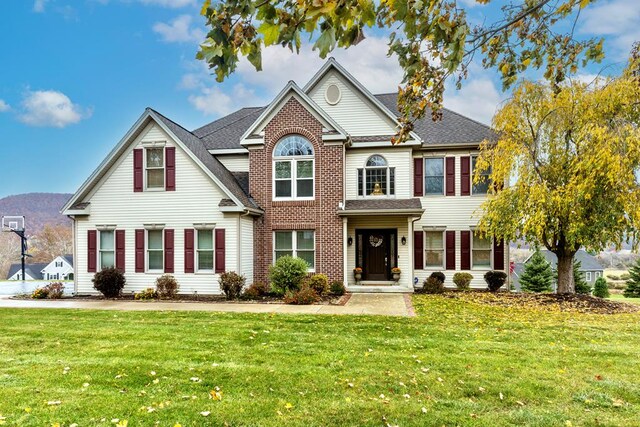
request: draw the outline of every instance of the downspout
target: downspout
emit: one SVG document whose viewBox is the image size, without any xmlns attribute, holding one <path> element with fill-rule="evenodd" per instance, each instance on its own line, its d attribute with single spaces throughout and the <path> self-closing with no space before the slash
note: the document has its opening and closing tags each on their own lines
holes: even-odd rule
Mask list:
<svg viewBox="0 0 640 427">
<path fill-rule="evenodd" d="M 74 286 L 74 290 L 73 292 L 76 296 L 78 292 L 78 284 L 77 282 L 78 278 L 77 271 L 77 266 L 78 262 L 77 261 L 78 257 L 77 250 L 77 222 L 74 216 L 68 216 L 73 222 L 72 233 L 73 233 L 72 237 L 73 243 L 73 264 Z"/>
<path fill-rule="evenodd" d="M 409 222 L 411 226 L 408 235 L 409 235 L 408 242 L 410 245 L 408 249 L 410 256 L 410 269 L 411 273 L 410 278 L 410 284 L 409 289 L 413 292 L 415 285 L 415 280 L 414 282 L 415 274 L 415 269 L 414 271 L 415 263 L 415 255 L 413 252 L 415 247 L 414 242 L 414 223 L 419 220 L 421 216 L 419 217 L 415 217 Z"/>
</svg>

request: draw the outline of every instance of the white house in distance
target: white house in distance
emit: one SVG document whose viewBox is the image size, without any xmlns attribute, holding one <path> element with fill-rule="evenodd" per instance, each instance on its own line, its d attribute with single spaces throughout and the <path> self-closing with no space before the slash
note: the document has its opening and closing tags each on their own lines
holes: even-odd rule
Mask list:
<svg viewBox="0 0 640 427">
<path fill-rule="evenodd" d="M 486 287 L 483 276 L 489 270 L 506 270 L 509 249 L 500 241 L 475 236 L 479 208 L 487 196 L 489 183 L 472 184 L 475 161 L 481 141 L 495 137 L 489 127 L 444 108 L 442 121 L 433 122 L 429 116 L 417 122 L 407 142 L 397 145 L 390 143 L 398 128 L 397 93 L 373 94 L 331 58 L 303 88 L 291 80 L 268 106 L 248 106 L 190 132 L 149 107 L 62 210 L 73 219 L 75 258 L 75 285 L 77 294 L 95 293 L 91 280 L 100 269 L 114 265 L 124 271 L 127 281 L 125 292 L 139 291 L 153 285 L 157 277 L 168 272 L 178 279 L 182 293 L 219 294 L 219 273 L 232 270 L 246 276 L 248 283 L 268 280 L 268 268 L 279 256 L 294 255 L 307 261 L 310 272 L 327 274 L 331 280 L 344 282 L 350 292 L 379 291 L 410 292 L 435 270 L 444 272 L 451 287 L 453 273 L 465 271 L 473 274 L 472 287 Z M 362 280 L 357 283 L 352 270 L 362 268 Z M 393 268 L 401 269 L 400 280 L 393 281 Z"/>
<path fill-rule="evenodd" d="M 25 265 L 25 280 L 48 280 L 53 281 L 60 280 L 62 281 L 73 280 L 74 275 L 73 262 L 73 255 L 63 255 L 57 257 L 49 263 L 37 263 Z M 8 273 L 7 280 L 23 280 L 21 268 L 21 263 L 16 263 L 11 265 Z"/>
<path fill-rule="evenodd" d="M 42 270 L 49 264 L 43 263 L 25 264 L 25 276 L 23 279 L 22 274 L 21 263 L 15 263 L 10 266 L 7 277 L 7 280 L 14 281 L 20 281 L 24 280 L 29 281 L 38 280 L 42 280 Z"/>
</svg>

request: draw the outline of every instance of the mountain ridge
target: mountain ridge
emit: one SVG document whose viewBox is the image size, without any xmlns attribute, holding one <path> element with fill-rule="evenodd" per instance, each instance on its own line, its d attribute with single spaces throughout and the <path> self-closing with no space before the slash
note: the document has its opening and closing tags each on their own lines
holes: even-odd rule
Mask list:
<svg viewBox="0 0 640 427">
<path fill-rule="evenodd" d="M 10 215 L 25 216 L 26 222 L 26 229 L 27 235 L 32 235 L 36 234 L 43 229 L 45 225 L 62 225 L 71 226 L 71 220 L 59 212 L 67 201 L 71 198 L 72 194 L 62 193 L 45 193 L 37 192 L 12 195 L 0 198 L 0 216 Z"/>
</svg>

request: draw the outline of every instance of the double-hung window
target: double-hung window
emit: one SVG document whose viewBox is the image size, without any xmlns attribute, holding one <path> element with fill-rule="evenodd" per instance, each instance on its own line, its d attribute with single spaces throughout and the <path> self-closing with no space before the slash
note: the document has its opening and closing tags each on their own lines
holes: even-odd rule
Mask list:
<svg viewBox="0 0 640 427">
<path fill-rule="evenodd" d="M 312 144 L 306 139 L 298 135 L 290 135 L 281 140 L 276 146 L 274 150 L 274 171 L 273 175 L 274 179 L 273 187 L 274 199 L 312 199 L 314 196 L 314 153 Z"/>
<path fill-rule="evenodd" d="M 197 271 L 202 272 L 213 272 L 214 268 L 214 245 L 213 230 L 197 230 Z"/>
<path fill-rule="evenodd" d="M 358 196 L 389 196 L 395 194 L 395 168 L 389 166 L 387 161 L 383 156 L 375 154 L 369 157 L 363 169 L 358 169 Z"/>
<path fill-rule="evenodd" d="M 99 232 L 99 267 L 101 271 L 106 268 L 115 267 L 115 230 L 103 230 Z"/>
<path fill-rule="evenodd" d="M 274 262 L 279 258 L 287 255 L 300 258 L 305 260 L 309 266 L 309 270 L 315 269 L 315 234 L 313 230 L 298 230 L 296 231 L 278 231 L 274 232 Z"/>
<path fill-rule="evenodd" d="M 473 183 L 472 192 L 474 194 L 487 194 L 489 190 L 491 167 L 487 168 L 483 172 L 480 176 L 480 181 L 476 183 L 474 181 L 477 159 L 478 159 L 475 155 L 472 159 L 472 177 L 471 177 Z"/>
<path fill-rule="evenodd" d="M 147 266 L 148 271 L 164 271 L 164 253 L 163 234 L 163 230 L 147 230 Z"/>
<path fill-rule="evenodd" d="M 164 148 L 146 148 L 146 185 L 147 189 L 164 189 L 165 185 L 164 178 L 165 180 L 165 169 Z"/>
<path fill-rule="evenodd" d="M 444 195 L 444 158 L 425 158 L 425 195 Z"/>
<path fill-rule="evenodd" d="M 428 267 L 442 268 L 444 265 L 444 231 L 424 231 L 425 239 L 425 266 Z"/>
<path fill-rule="evenodd" d="M 472 268 L 491 268 L 492 240 L 480 237 L 474 233 L 473 235 L 472 250 Z"/>
</svg>

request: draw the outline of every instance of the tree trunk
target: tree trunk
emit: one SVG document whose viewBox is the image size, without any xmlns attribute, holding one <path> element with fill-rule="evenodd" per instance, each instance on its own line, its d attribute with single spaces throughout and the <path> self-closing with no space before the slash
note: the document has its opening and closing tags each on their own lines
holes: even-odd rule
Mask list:
<svg viewBox="0 0 640 427">
<path fill-rule="evenodd" d="M 573 278 L 573 259 L 574 255 L 573 253 L 569 254 L 564 252 L 556 253 L 557 259 L 557 275 L 558 283 L 556 292 L 559 294 L 575 294 L 575 284 Z"/>
</svg>

